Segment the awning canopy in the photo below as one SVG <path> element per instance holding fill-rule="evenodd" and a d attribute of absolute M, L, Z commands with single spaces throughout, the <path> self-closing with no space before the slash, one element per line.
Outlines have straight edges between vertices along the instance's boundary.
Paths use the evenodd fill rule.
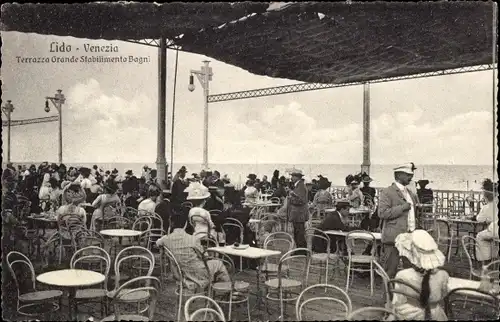
<path fill-rule="evenodd" d="M 237 66 L 255 74 L 318 83 L 339 83 L 363 81 L 492 63 L 493 12 L 494 2 L 445 2 L 373 2 L 369 3 L 321 2 L 297 2 L 274 11 L 267 11 L 269 3 L 248 2 L 236 3 L 169 3 L 161 4 L 137 3 L 42 4 L 7 4 L 2 6 L 2 30 L 27 32 L 94 39 L 116 39 L 121 40 L 158 38 L 163 37 L 170 39 L 174 45 L 181 46 L 182 50 L 205 55 L 226 63 Z"/>

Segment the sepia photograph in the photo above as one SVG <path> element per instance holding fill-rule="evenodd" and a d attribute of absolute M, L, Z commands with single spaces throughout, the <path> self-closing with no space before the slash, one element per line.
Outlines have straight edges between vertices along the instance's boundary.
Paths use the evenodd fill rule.
<path fill-rule="evenodd" d="M 11 321 L 297 321 L 364 320 L 480 321 L 500 319 L 500 266 L 498 202 L 498 7 L 495 1 L 442 1 L 410 2 L 382 1 L 280 2 L 95 2 L 68 4 L 5 3 L 1 5 L 1 50 L 2 320 Z"/>

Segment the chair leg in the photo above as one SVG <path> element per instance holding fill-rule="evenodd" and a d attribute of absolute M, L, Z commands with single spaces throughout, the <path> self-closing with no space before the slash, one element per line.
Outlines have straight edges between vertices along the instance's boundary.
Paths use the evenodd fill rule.
<path fill-rule="evenodd" d="M 347 293 L 349 289 L 349 285 L 350 271 L 350 261 L 347 268 L 346 288 L 346 293 Z"/>
<path fill-rule="evenodd" d="M 374 261 L 370 262 L 370 276 L 371 292 L 371 296 L 373 296 L 374 282 L 374 273 L 373 266 L 373 262 Z"/>
<path fill-rule="evenodd" d="M 248 322 L 251 322 L 251 318 L 250 307 L 249 297 L 247 297 L 247 308 Z"/>

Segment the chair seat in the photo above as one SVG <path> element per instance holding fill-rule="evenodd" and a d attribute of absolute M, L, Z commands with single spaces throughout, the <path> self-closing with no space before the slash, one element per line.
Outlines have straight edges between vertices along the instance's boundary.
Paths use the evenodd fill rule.
<path fill-rule="evenodd" d="M 313 261 L 321 261 L 323 262 L 327 260 L 327 258 L 330 259 L 335 259 L 337 258 L 337 254 L 317 253 L 312 255 L 311 257 Z"/>
<path fill-rule="evenodd" d="M 282 288 L 291 288 L 300 287 L 302 284 L 302 282 L 297 280 L 282 278 L 281 280 L 281 284 Z M 279 286 L 279 279 L 275 278 L 277 279 L 271 279 L 265 282 L 265 285 L 271 288 L 273 288 L 277 289 Z"/>
<path fill-rule="evenodd" d="M 373 256 L 369 255 L 352 255 L 351 258 L 351 263 L 370 263 L 375 259 Z"/>
<path fill-rule="evenodd" d="M 123 301 L 130 302 L 135 302 L 144 301 L 148 299 L 150 295 L 151 294 L 147 291 L 137 291 L 125 295 L 121 297 L 120 296 L 120 301 L 125 302 Z M 111 298 L 113 298 L 116 292 L 114 289 L 113 291 L 107 292 L 107 296 Z M 130 289 L 124 289 L 121 291 L 125 292 L 129 290 Z"/>
<path fill-rule="evenodd" d="M 106 297 L 108 292 L 107 290 L 103 289 L 81 289 L 76 291 L 75 299 L 88 299 Z"/>
<path fill-rule="evenodd" d="M 278 272 L 278 264 L 270 263 L 265 263 L 261 268 L 261 272 L 267 273 L 272 272 Z M 282 265 L 282 271 L 285 271 L 289 269 L 288 265 Z"/>
<path fill-rule="evenodd" d="M 19 301 L 25 302 L 40 301 L 48 300 L 57 298 L 62 296 L 64 292 L 57 290 L 48 290 L 46 291 L 39 291 L 28 293 L 23 294 L 19 296 Z"/>
<path fill-rule="evenodd" d="M 128 314 L 126 315 L 120 315 L 120 320 L 117 320 L 115 315 L 112 315 L 105 318 L 101 320 L 102 322 L 113 321 L 149 321 L 149 319 L 147 317 L 139 315 Z"/>
<path fill-rule="evenodd" d="M 212 289 L 218 291 L 231 291 L 231 282 L 218 282 L 213 284 Z M 250 285 L 246 282 L 242 281 L 235 281 L 234 289 L 238 291 L 244 291 L 248 289 Z"/>

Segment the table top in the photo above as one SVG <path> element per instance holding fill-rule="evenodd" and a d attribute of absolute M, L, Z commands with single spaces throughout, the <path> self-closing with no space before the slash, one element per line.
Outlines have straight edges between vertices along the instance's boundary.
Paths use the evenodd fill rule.
<path fill-rule="evenodd" d="M 105 230 L 101 230 L 100 233 L 100 234 L 109 236 L 118 237 L 133 237 L 141 235 L 143 233 L 140 231 L 133 230 L 127 229 L 109 229 Z"/>
<path fill-rule="evenodd" d="M 251 207 L 263 207 L 274 206 L 278 206 L 279 204 L 274 203 L 267 201 L 266 202 L 248 203 L 246 202 L 241 204 L 244 206 Z"/>
<path fill-rule="evenodd" d="M 229 255 L 238 256 L 253 259 L 263 258 L 271 256 L 281 255 L 281 252 L 279 251 L 265 249 L 253 247 L 249 247 L 245 249 L 235 249 L 231 245 L 227 246 L 224 246 L 207 248 L 209 249 L 207 250 L 219 252 Z"/>
<path fill-rule="evenodd" d="M 441 221 L 445 221 L 451 223 L 457 223 L 468 224 L 477 225 L 482 224 L 486 225 L 488 223 L 484 222 L 479 222 L 474 220 L 457 218 L 441 218 L 437 217 L 436 219 Z"/>
<path fill-rule="evenodd" d="M 349 210 L 349 214 L 361 214 L 370 213 L 371 211 L 370 209 L 366 208 L 350 208 Z"/>
<path fill-rule="evenodd" d="M 44 273 L 37 276 L 36 279 L 39 282 L 50 285 L 64 287 L 80 287 L 89 286 L 101 283 L 105 280 L 105 275 L 97 272 L 87 270 L 75 269 L 63 269 Z"/>
<path fill-rule="evenodd" d="M 259 219 L 250 218 L 248 222 L 251 223 L 259 223 L 262 221 Z"/>
<path fill-rule="evenodd" d="M 91 203 L 82 203 L 78 205 L 81 207 L 93 207 Z"/>
<path fill-rule="evenodd" d="M 349 233 L 349 232 L 338 230 L 328 230 L 323 232 L 327 234 L 328 235 L 345 236 Z M 381 233 L 375 232 L 370 232 L 375 238 L 377 240 L 381 240 Z M 362 234 L 362 232 L 359 233 Z"/>
<path fill-rule="evenodd" d="M 57 217 L 52 217 L 54 216 L 49 217 L 43 216 L 45 217 L 35 217 L 32 215 L 28 216 L 26 218 L 34 220 L 49 222 L 57 222 Z"/>

